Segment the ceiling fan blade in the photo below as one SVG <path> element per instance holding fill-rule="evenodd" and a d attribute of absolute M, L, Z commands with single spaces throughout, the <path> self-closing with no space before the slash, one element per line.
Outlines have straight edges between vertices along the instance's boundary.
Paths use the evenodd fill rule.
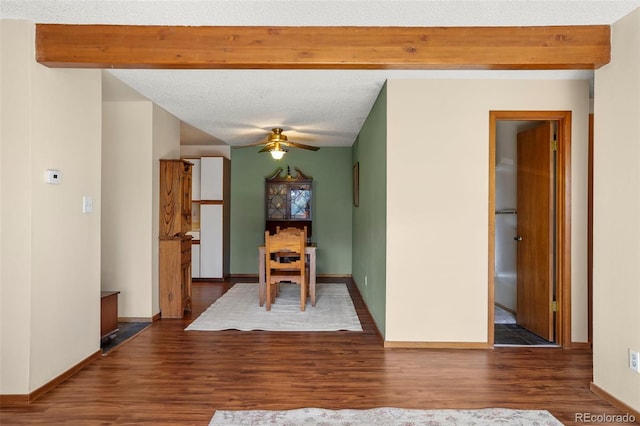
<path fill-rule="evenodd" d="M 285 151 L 287 147 L 292 147 L 314 151 L 319 150 L 319 147 L 304 144 L 296 142 L 292 142 L 288 140 L 287 136 L 282 133 L 284 129 L 280 128 L 273 128 L 271 133 L 266 141 L 235 146 L 232 148 L 242 148 L 259 146 L 263 146 L 263 148 L 257 152 L 270 152 L 279 148 Z"/>
<path fill-rule="evenodd" d="M 260 142 L 254 143 L 251 144 L 241 145 L 234 146 L 233 148 L 242 148 L 259 146 L 264 145 L 272 145 L 271 143 L 264 141 Z"/>
<path fill-rule="evenodd" d="M 285 144 L 289 146 L 295 147 L 298 148 L 310 150 L 314 151 L 318 151 L 319 149 L 319 147 L 312 146 L 294 142 L 288 141 Z"/>

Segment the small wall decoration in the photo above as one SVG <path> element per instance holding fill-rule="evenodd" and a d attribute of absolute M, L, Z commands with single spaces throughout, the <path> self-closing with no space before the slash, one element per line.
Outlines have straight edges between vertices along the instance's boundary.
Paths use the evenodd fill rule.
<path fill-rule="evenodd" d="M 353 166 L 353 203 L 355 207 L 359 207 L 359 162 L 355 162 Z"/>

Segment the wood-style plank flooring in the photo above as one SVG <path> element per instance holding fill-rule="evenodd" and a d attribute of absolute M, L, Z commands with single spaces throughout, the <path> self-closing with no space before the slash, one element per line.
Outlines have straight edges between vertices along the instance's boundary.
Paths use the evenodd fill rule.
<path fill-rule="evenodd" d="M 524 409 L 546 409 L 565 424 L 575 424 L 575 413 L 622 414 L 588 390 L 592 375 L 592 356 L 590 351 L 549 348 L 498 348 L 491 350 L 385 349 L 355 285 L 348 283 L 364 332 L 319 332 L 291 333 L 225 331 L 217 332 L 183 332 L 184 328 L 234 283 L 197 282 L 193 286 L 193 313 L 184 319 L 160 320 L 137 336 L 90 365 L 28 406 L 2 407 L 0 421 L 3 426 L 30 424 L 81 425 L 144 424 L 207 425 L 216 409 L 288 409 L 304 407 L 341 408 L 368 408 L 386 406 L 427 409 L 501 407 Z"/>

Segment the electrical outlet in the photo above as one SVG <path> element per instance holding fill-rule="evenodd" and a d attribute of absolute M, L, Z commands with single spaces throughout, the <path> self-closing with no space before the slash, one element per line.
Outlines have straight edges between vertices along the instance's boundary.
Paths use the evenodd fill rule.
<path fill-rule="evenodd" d="M 635 371 L 640 373 L 640 352 L 629 349 L 629 368 Z"/>

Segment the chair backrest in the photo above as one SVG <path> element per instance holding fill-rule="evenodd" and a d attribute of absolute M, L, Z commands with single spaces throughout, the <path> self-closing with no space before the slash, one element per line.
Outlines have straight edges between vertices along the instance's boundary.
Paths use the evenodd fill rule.
<path fill-rule="evenodd" d="M 305 245 L 305 236 L 304 231 L 295 228 L 295 231 L 282 231 L 271 236 L 267 230 L 265 233 L 265 248 L 267 253 L 290 252 L 298 254 L 304 253 Z"/>
<path fill-rule="evenodd" d="M 304 232 L 305 236 L 305 241 L 306 239 L 306 235 L 308 234 L 307 229 L 307 227 L 305 226 L 301 228 L 295 227 L 289 226 L 291 227 L 282 228 L 281 230 L 280 226 L 276 226 L 276 234 L 283 232 L 294 232 L 292 233 Z"/>
<path fill-rule="evenodd" d="M 307 239 L 307 235 L 308 235 L 306 226 L 302 228 L 292 227 L 288 227 L 280 229 L 279 225 L 276 228 L 276 234 L 283 233 L 295 233 L 293 234 L 303 233 L 304 235 L 304 240 L 306 244 Z"/>
<path fill-rule="evenodd" d="M 266 264 L 268 269 L 289 270 L 297 270 L 304 269 L 304 254 L 306 242 L 305 232 L 296 232 L 281 232 L 271 236 L 267 230 L 265 233 L 265 246 Z"/>

